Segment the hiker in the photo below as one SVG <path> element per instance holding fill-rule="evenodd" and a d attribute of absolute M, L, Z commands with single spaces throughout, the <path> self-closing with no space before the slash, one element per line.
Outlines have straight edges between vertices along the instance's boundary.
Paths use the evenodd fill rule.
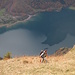
<path fill-rule="evenodd" d="M 46 61 L 46 62 L 48 61 L 44 58 L 48 56 L 47 54 L 47 50 L 43 50 L 45 51 L 41 50 L 40 55 L 41 59 L 42 57 L 42 62 Z M 41 60 L 40 61 L 41 63 Z"/>

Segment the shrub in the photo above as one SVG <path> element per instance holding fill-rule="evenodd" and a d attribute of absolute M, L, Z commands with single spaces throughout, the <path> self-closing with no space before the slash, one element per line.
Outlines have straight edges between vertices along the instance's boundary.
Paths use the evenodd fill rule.
<path fill-rule="evenodd" d="M 0 57 L 0 61 L 1 60 L 4 58 Z"/>
<path fill-rule="evenodd" d="M 4 59 L 7 59 L 5 58 L 10 59 L 11 58 L 11 54 L 12 53 L 8 52 L 4 55 Z"/>

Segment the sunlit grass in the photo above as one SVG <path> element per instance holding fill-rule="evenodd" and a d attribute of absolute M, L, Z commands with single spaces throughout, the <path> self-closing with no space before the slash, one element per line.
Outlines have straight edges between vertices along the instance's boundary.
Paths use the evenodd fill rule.
<path fill-rule="evenodd" d="M 17 57 L 7 60 L 1 60 L 0 63 L 0 75 L 12 75 L 10 74 L 15 75 L 75 75 L 75 66 L 74 68 L 75 64 L 75 48 L 72 48 L 71 51 L 69 51 L 66 55 L 62 56 L 56 56 L 58 57 L 52 56 L 48 56 L 50 57 L 46 58 L 48 61 L 48 63 L 41 63 L 40 60 L 39 56 L 29 56 Z"/>

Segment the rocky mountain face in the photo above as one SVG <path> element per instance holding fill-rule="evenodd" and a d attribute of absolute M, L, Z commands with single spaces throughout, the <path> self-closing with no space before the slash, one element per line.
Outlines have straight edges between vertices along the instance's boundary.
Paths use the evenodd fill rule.
<path fill-rule="evenodd" d="M 32 14 L 39 11 L 39 12 L 42 11 L 46 11 L 59 10 L 64 7 L 72 5 L 74 6 L 75 4 L 75 0 L 0 0 L 0 9 L 4 9 L 5 7 L 6 11 L 7 12 L 13 15 L 19 15 Z"/>
<path fill-rule="evenodd" d="M 26 17 L 24 19 L 28 17 L 29 15 L 34 14 L 40 12 L 47 11 L 51 11 L 55 10 L 56 11 L 60 11 L 62 8 L 72 6 L 74 7 L 75 5 L 75 0 L 0 0 L 0 24 L 11 24 L 17 22 L 18 20 L 19 18 L 19 20 L 23 18 L 21 17 Z"/>

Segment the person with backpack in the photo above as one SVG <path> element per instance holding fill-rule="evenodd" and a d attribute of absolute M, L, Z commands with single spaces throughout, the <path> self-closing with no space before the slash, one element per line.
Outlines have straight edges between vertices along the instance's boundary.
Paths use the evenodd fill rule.
<path fill-rule="evenodd" d="M 48 50 L 41 50 L 40 55 L 41 59 L 42 57 L 42 62 L 46 62 L 48 61 L 44 58 L 48 56 L 47 51 Z M 40 61 L 41 63 L 41 60 Z"/>

